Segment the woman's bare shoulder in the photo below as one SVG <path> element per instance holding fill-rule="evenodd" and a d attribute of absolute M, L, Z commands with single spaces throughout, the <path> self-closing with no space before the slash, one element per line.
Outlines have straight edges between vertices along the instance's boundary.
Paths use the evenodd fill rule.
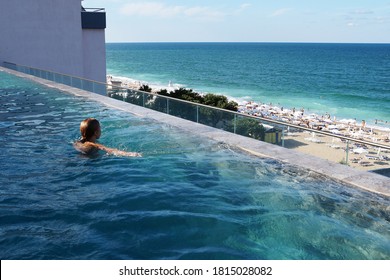
<path fill-rule="evenodd" d="M 73 145 L 76 150 L 84 154 L 89 154 L 96 153 L 99 149 L 98 145 L 97 145 L 94 143 L 90 142 L 86 142 L 82 143 L 81 141 L 75 141 Z"/>

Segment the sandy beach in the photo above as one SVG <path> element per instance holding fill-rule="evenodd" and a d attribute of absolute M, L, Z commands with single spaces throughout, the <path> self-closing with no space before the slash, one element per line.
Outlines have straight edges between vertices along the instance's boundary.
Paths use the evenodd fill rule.
<path fill-rule="evenodd" d="M 346 149 L 347 151 L 347 144 L 338 138 L 325 136 L 317 134 L 313 137 L 312 133 L 306 132 L 294 132 L 287 135 L 286 134 L 284 143 L 286 148 L 295 150 L 322 158 L 333 162 L 345 164 L 347 156 Z M 373 147 L 363 147 L 354 143 L 350 143 L 348 146 L 348 165 L 358 169 L 367 171 L 390 168 L 390 150 L 386 150 Z"/>
<path fill-rule="evenodd" d="M 345 164 L 358 169 L 370 171 L 390 168 L 390 129 L 376 125 L 369 125 L 362 119 L 360 123 L 355 119 L 339 119 L 326 113 L 324 115 L 312 114 L 307 114 L 304 109 L 287 109 L 269 104 L 256 103 L 252 101 L 239 105 L 239 112 L 247 114 L 284 122 L 290 124 L 301 127 L 333 134 L 332 136 L 327 136 L 320 133 L 305 131 L 299 128 L 289 129 L 284 136 L 284 147 L 322 158 L 336 163 Z M 389 149 L 380 148 L 351 141 L 348 145 L 346 141 L 339 138 L 336 136 L 343 136 L 372 143 L 376 143 L 389 146 Z"/>
<path fill-rule="evenodd" d="M 348 148 L 346 143 L 336 136 L 340 135 L 375 143 L 378 143 L 390 146 L 390 129 L 376 125 L 367 125 L 364 120 L 358 121 L 355 119 L 339 119 L 335 116 L 331 116 L 326 113 L 324 115 L 308 114 L 302 109 L 288 109 L 270 104 L 262 104 L 251 101 L 239 104 L 238 112 L 245 114 L 266 118 L 300 126 L 303 128 L 309 128 L 333 133 L 334 137 L 326 136 L 313 132 L 304 131 L 297 129 L 293 129 L 284 134 L 284 144 L 285 148 L 292 149 L 308 154 L 342 164 L 347 164 L 352 167 L 367 171 L 390 168 L 390 149 L 385 149 L 377 148 L 367 145 L 362 145 L 355 143 L 349 143 Z M 179 88 L 170 83 L 164 87 L 152 85 L 145 82 L 122 77 L 116 77 L 109 75 L 107 79 L 108 84 L 137 90 L 143 85 L 148 85 L 154 93 L 164 88 L 169 91 Z"/>

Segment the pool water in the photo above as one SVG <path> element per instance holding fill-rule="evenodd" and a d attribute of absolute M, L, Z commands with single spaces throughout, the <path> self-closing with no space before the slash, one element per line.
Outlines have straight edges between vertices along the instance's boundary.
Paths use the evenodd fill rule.
<path fill-rule="evenodd" d="M 103 105 L 0 72 L 0 259 L 7 259 L 390 259 L 390 198 L 351 188 L 318 175 L 270 160 L 261 159 L 242 153 L 222 143 L 201 139 L 172 127 L 108 108 Z M 143 158 L 122 158 L 103 154 L 93 157 L 83 156 L 73 149 L 72 142 L 79 137 L 79 122 L 87 117 L 96 117 L 102 123 L 102 135 L 100 142 L 108 146 L 143 153 Z"/>

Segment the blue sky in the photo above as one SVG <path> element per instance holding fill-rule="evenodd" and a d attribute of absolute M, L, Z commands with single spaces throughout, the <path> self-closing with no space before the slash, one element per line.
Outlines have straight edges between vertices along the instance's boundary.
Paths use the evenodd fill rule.
<path fill-rule="evenodd" d="M 107 14 L 106 42 L 113 42 L 333 42 L 390 43 L 390 0 L 240 0 L 190 0 L 186 1 L 172 0 L 84 0 L 83 5 L 87 7 L 105 7 Z"/>

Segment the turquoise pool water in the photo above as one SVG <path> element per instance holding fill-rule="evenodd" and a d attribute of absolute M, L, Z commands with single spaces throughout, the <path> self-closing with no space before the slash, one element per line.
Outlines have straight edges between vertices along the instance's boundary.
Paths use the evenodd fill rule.
<path fill-rule="evenodd" d="M 0 72 L 0 259 L 390 259 L 390 202 L 389 198 L 348 187 L 317 175 L 272 161 L 249 156 L 225 145 L 186 134 L 177 129 L 111 109 L 102 105 L 52 89 Z M 79 135 L 78 129 L 80 121 L 87 117 L 96 117 L 101 121 L 103 132 L 101 142 L 109 146 L 144 153 L 144 158 L 121 158 L 102 154 L 93 158 L 83 157 L 72 148 L 72 143 Z"/>

